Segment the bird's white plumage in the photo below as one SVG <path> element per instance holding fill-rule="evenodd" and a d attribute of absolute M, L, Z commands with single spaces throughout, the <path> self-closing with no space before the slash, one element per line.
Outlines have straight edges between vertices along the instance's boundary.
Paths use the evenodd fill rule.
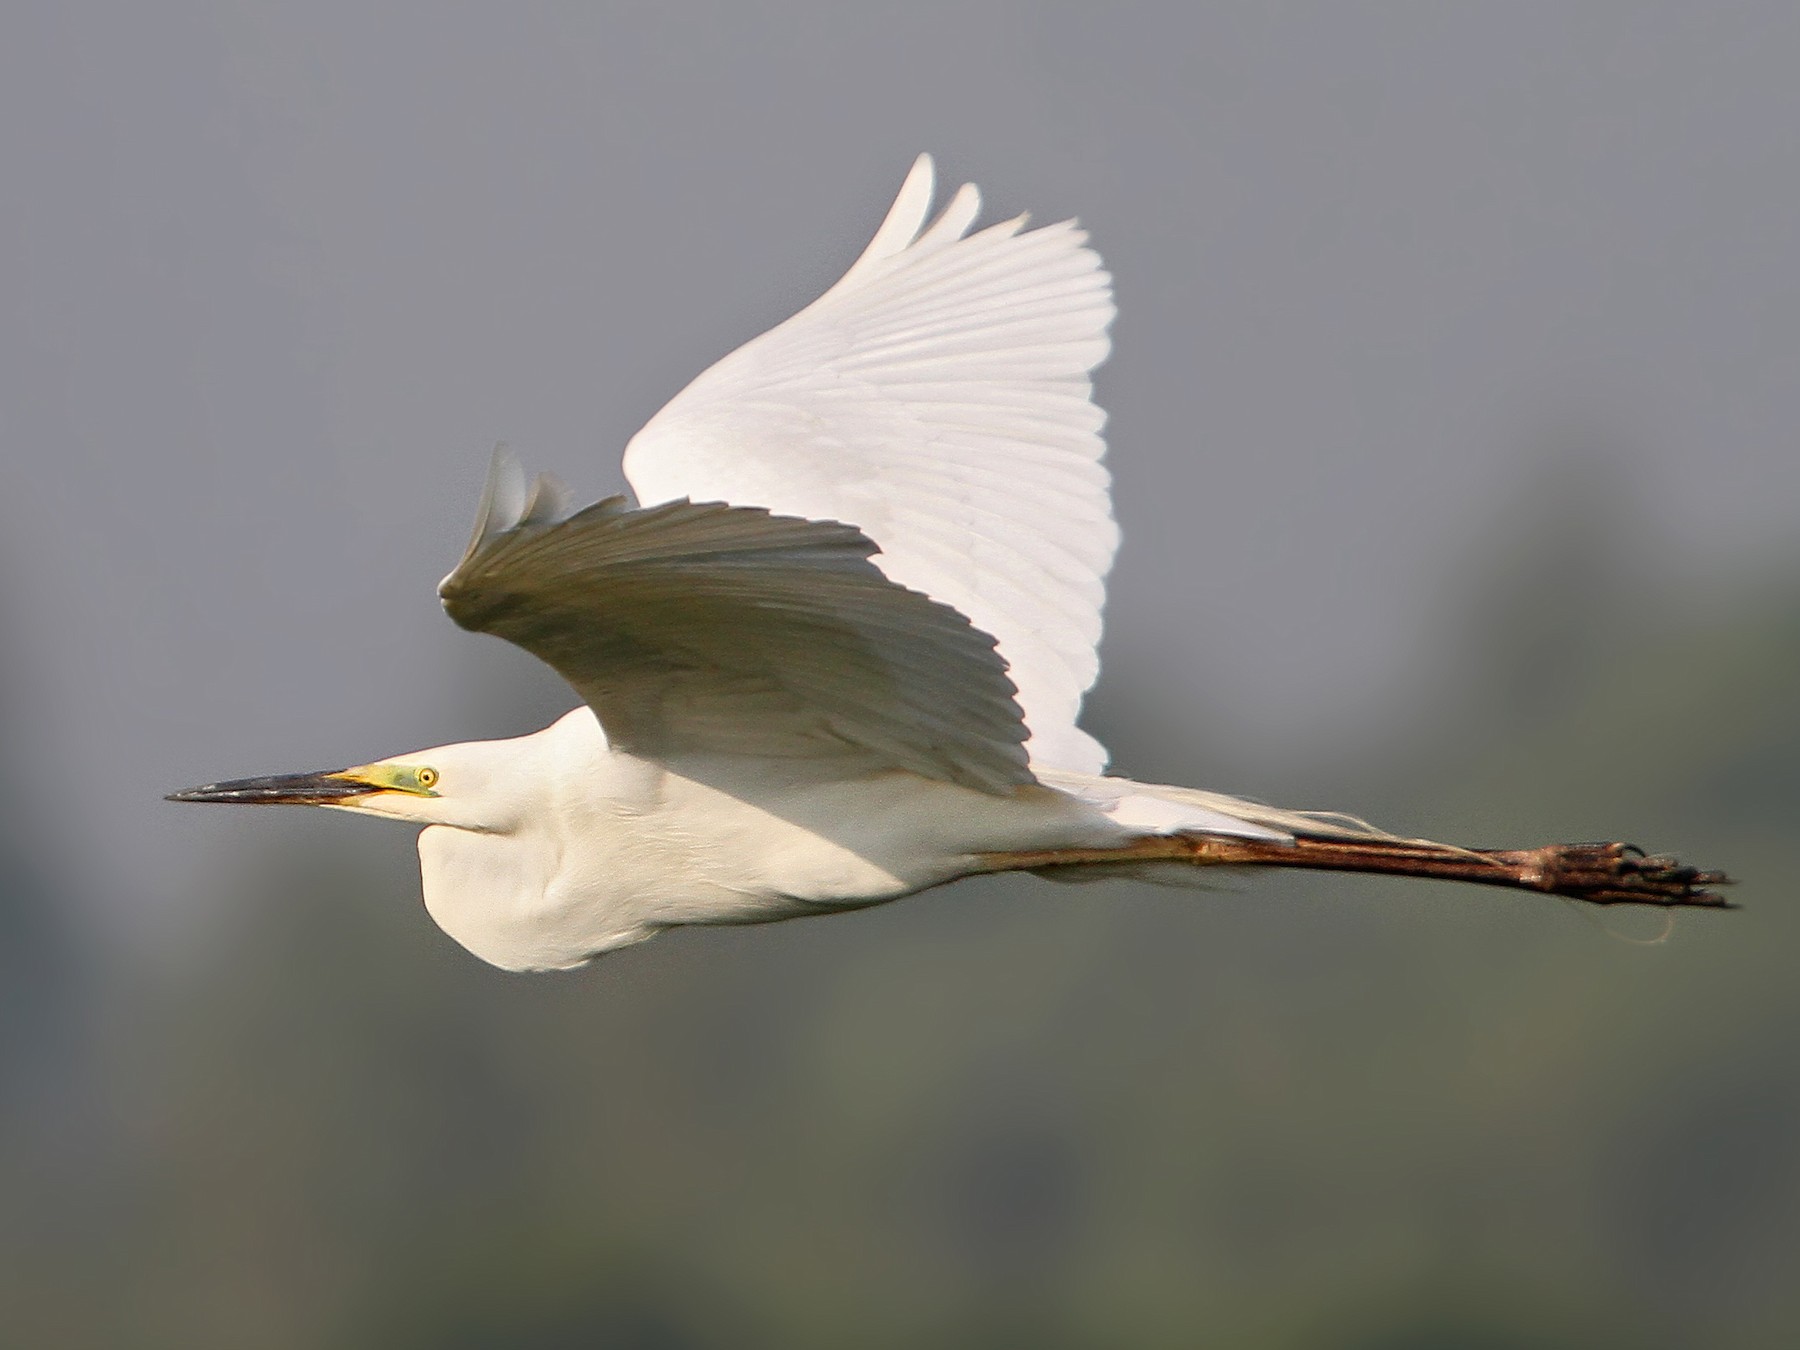
<path fill-rule="evenodd" d="M 722 359 L 687 386 L 632 439 L 625 453 L 625 475 L 645 506 L 685 498 L 765 507 L 781 514 L 853 524 L 881 547 L 875 562 L 890 579 L 951 606 L 997 640 L 1025 714 L 1032 764 L 1088 774 L 1104 768 L 1105 750 L 1075 724 L 1082 698 L 1096 676 L 1105 578 L 1118 543 L 1102 456 L 1104 415 L 1092 400 L 1090 373 L 1108 352 L 1107 330 L 1114 313 L 1109 278 L 1073 221 L 1027 231 L 1021 217 L 969 234 L 981 202 L 973 185 L 962 186 L 936 221 L 926 225 L 935 186 L 931 160 L 920 156 L 873 241 L 841 280 L 808 308 Z"/>

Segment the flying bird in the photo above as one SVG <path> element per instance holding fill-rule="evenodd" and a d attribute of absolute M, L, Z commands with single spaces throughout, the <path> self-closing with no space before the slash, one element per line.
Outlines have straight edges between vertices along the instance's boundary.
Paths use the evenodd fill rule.
<path fill-rule="evenodd" d="M 443 746 L 338 770 L 221 782 L 171 794 L 174 801 L 319 805 L 418 824 L 424 903 L 437 924 L 479 958 L 511 970 L 570 968 L 679 925 L 754 923 L 874 905 L 974 874 L 1024 869 L 1051 877 L 1213 875 L 1218 867 L 1300 867 L 1432 877 L 1507 886 L 1594 902 L 1723 908 L 1722 877 L 1617 842 L 1489 851 L 1400 837 L 1339 814 L 1278 809 L 1221 794 L 1106 775 L 1107 752 L 1076 720 L 1096 673 L 1105 579 L 1119 541 L 1091 372 L 1109 353 L 1111 278 L 1073 220 L 1028 230 L 1023 216 L 976 230 L 978 189 L 964 184 L 933 219 L 934 166 L 921 155 L 866 250 L 820 299 L 700 374 L 629 441 L 622 466 L 638 504 L 616 497 L 572 512 L 554 479 L 528 481 L 509 453 L 497 451 L 470 545 L 439 591 L 454 622 L 516 643 L 556 669 L 583 704 L 533 736 Z"/>

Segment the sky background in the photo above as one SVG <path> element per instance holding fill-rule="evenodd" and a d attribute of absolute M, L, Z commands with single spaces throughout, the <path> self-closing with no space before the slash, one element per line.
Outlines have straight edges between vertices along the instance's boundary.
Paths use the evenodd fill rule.
<path fill-rule="evenodd" d="M 37 1345 L 477 1347 L 1232 1346 L 1236 1350 L 1782 1350 L 1800 1343 L 1800 874 L 1791 848 L 1800 801 L 1800 7 L 1785 3 L 994 5 L 64 5 L 12 4 L 0 50 L 0 888 L 0 1339 Z M 525 654 L 453 627 L 433 592 L 464 546 L 494 441 L 591 498 L 617 490 L 624 441 L 696 372 L 818 295 L 860 251 L 919 150 L 1001 216 L 1080 217 L 1117 280 L 1115 354 L 1100 373 L 1123 536 L 1089 722 L 1127 774 L 1360 813 L 1393 828 L 1481 845 L 1628 837 L 1740 875 L 1744 911 L 1678 922 L 1427 883 L 1282 875 L 1217 894 L 1000 877 L 829 920 L 667 935 L 567 977 L 506 977 L 457 950 L 423 915 L 408 832 L 322 812 L 239 812 L 165 804 L 164 791 L 227 776 L 325 767 L 547 724 L 573 696 Z"/>

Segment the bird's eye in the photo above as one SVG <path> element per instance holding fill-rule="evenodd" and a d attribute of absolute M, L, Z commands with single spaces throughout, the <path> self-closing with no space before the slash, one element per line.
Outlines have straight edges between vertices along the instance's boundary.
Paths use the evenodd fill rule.
<path fill-rule="evenodd" d="M 416 779 L 420 788 L 431 789 L 438 783 L 440 775 L 433 767 L 420 767 L 416 773 Z"/>

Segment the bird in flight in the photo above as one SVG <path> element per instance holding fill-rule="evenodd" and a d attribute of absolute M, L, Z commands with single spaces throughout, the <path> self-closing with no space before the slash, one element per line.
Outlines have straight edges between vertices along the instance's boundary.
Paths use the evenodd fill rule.
<path fill-rule="evenodd" d="M 171 794 L 178 802 L 307 803 L 418 824 L 424 903 L 437 924 L 479 958 L 511 970 L 568 968 L 679 925 L 751 923 L 870 906 L 973 874 L 1023 870 L 1054 877 L 1212 875 L 1218 867 L 1290 867 L 1421 876 L 1506 886 L 1598 903 L 1723 908 L 1722 877 L 1615 842 L 1490 851 L 1399 837 L 1339 814 L 1277 809 L 1226 795 L 1105 775 L 1107 752 L 1076 720 L 1096 673 L 1105 580 L 1118 542 L 1091 373 L 1109 352 L 1110 276 L 1073 220 L 1028 230 L 1024 216 L 975 230 L 980 194 L 965 184 L 933 219 L 934 166 L 921 155 L 866 250 L 820 299 L 700 374 L 629 441 L 622 466 L 638 505 L 616 496 L 572 513 L 553 478 L 527 479 L 509 453 L 497 451 L 469 549 L 439 587 L 454 622 L 519 644 L 565 677 L 584 705 L 525 738 L 447 745 L 340 770 L 220 782 Z"/>

